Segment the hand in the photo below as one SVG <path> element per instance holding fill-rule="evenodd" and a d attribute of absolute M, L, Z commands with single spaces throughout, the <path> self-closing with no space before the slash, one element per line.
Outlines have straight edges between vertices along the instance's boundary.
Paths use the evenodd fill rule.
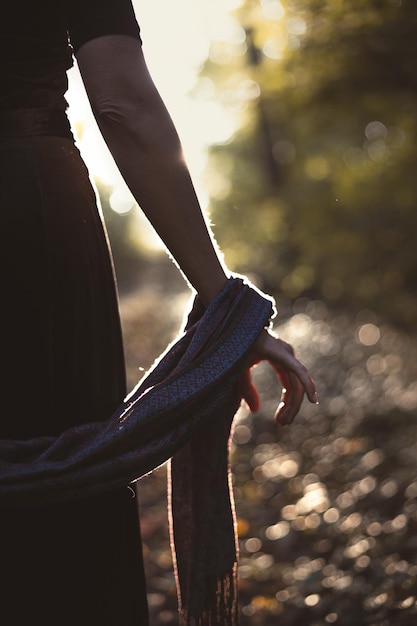
<path fill-rule="evenodd" d="M 246 402 L 251 412 L 259 411 L 260 403 L 259 394 L 251 379 L 251 367 L 262 361 L 268 361 L 276 373 L 282 389 L 281 401 L 275 414 L 275 420 L 282 425 L 290 424 L 298 413 L 305 394 L 311 403 L 318 403 L 318 398 L 314 381 L 307 369 L 295 356 L 291 345 L 275 337 L 265 329 L 258 338 L 250 352 L 247 367 L 239 383 L 243 398 Z"/>

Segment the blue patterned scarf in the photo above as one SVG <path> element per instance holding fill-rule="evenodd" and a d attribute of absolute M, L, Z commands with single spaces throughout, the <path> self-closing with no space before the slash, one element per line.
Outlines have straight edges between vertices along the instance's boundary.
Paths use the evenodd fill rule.
<path fill-rule="evenodd" d="M 248 350 L 274 314 L 274 302 L 242 278 L 232 277 L 206 310 L 196 298 L 183 332 L 159 359 L 108 421 L 76 426 L 57 436 L 40 437 L 25 441 L 0 440 L 0 506 L 16 506 L 83 497 L 132 483 L 171 458 L 169 491 L 171 536 L 178 590 L 180 622 L 188 626 L 232 626 L 237 624 L 236 539 L 233 500 L 228 459 L 228 449 L 232 422 L 241 400 L 236 384 L 244 368 Z"/>

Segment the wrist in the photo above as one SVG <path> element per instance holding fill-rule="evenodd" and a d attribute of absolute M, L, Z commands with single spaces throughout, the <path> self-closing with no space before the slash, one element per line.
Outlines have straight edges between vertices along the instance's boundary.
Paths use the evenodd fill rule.
<path fill-rule="evenodd" d="M 210 303 L 220 292 L 225 286 L 227 284 L 228 278 L 225 273 L 223 275 L 209 281 L 207 285 L 200 286 L 198 293 L 204 306 L 207 307 Z"/>

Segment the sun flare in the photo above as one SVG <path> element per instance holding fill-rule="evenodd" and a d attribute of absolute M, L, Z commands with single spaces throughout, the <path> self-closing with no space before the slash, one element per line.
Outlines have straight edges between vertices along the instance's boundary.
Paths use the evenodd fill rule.
<path fill-rule="evenodd" d="M 206 150 L 210 145 L 227 141 L 236 129 L 236 119 L 216 101 L 215 92 L 208 79 L 199 79 L 198 73 L 209 53 L 211 39 L 222 21 L 227 19 L 227 11 L 235 7 L 236 3 L 215 1 L 210 3 L 206 0 L 182 0 L 174 4 L 168 0 L 155 0 L 151 3 L 140 0 L 134 0 L 133 4 L 140 27 L 144 51 L 150 71 L 173 119 L 181 139 L 185 158 L 191 173 L 201 203 L 204 208 L 207 204 L 206 193 L 200 181 L 206 164 Z M 77 66 L 69 70 L 69 88 L 67 94 L 70 119 L 77 138 L 77 144 L 84 157 L 93 179 L 111 187 L 110 204 L 115 211 L 121 213 L 129 211 L 136 206 L 101 136 L 92 114 Z M 159 246 L 159 239 L 150 234 L 149 239 Z"/>

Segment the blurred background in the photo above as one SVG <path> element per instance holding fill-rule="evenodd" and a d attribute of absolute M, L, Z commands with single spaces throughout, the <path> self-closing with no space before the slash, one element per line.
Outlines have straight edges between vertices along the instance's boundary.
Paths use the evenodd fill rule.
<path fill-rule="evenodd" d="M 277 299 L 279 313 L 274 330 L 292 345 L 316 378 L 321 405 L 304 405 L 292 427 L 281 430 L 272 419 L 281 392 L 267 367 L 258 367 L 254 373 L 262 395 L 262 408 L 255 416 L 242 409 L 237 416 L 231 452 L 240 546 L 240 603 L 243 626 L 320 626 L 335 625 L 410 626 L 417 623 L 417 131 L 417 4 L 409 0 L 204 0 L 134 0 L 149 67 L 179 131 L 201 203 L 208 216 L 229 268 L 244 274 Z M 177 334 L 191 294 L 117 173 L 92 119 L 75 67 L 68 96 L 73 126 L 99 194 L 113 250 L 120 292 L 129 381 L 131 387 Z M 166 474 L 164 466 L 138 483 L 153 626 L 177 625 L 176 596 L 167 531 Z"/>

